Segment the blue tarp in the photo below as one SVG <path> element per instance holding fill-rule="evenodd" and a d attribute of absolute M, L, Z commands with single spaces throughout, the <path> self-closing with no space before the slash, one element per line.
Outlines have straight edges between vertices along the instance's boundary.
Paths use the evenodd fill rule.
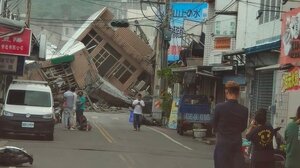
<path fill-rule="evenodd" d="M 260 45 L 255 46 L 248 48 L 245 49 L 245 54 L 248 55 L 257 53 L 266 51 L 274 49 L 279 49 L 281 44 L 280 40 L 273 42 Z"/>

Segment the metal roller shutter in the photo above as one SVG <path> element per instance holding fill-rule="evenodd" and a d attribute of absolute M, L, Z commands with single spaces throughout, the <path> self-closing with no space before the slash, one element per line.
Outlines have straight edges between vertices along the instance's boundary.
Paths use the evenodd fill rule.
<path fill-rule="evenodd" d="M 272 104 L 273 88 L 273 84 L 274 72 L 265 72 L 258 71 L 255 75 L 255 79 L 252 84 L 252 90 L 251 109 L 251 117 L 253 117 L 255 113 L 259 108 L 263 108 L 268 109 Z M 267 117 L 268 121 L 271 121 L 271 113 L 268 111 Z"/>

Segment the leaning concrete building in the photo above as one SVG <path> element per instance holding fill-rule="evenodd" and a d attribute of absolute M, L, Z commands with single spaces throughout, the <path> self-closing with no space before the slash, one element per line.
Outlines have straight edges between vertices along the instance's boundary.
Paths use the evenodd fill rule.
<path fill-rule="evenodd" d="M 106 101 L 115 102 L 114 105 L 117 105 L 123 102 L 129 103 L 129 97 L 133 96 L 138 92 L 151 89 L 151 83 L 153 76 L 153 67 L 151 61 L 154 56 L 151 47 L 144 42 L 133 32 L 128 28 L 122 28 L 114 29 L 110 27 L 110 23 L 113 18 L 113 14 L 106 8 L 97 12 L 90 17 L 63 47 L 60 52 L 61 57 L 57 57 L 47 61 L 36 63 L 36 66 L 30 68 L 30 76 L 28 73 L 26 78 L 42 80 L 46 80 L 50 83 L 56 83 L 61 80 L 62 85 L 57 92 L 61 92 L 64 86 L 76 86 L 87 91 L 91 98 L 98 99 L 106 99 Z M 32 69 L 38 69 L 39 72 L 33 72 Z"/>

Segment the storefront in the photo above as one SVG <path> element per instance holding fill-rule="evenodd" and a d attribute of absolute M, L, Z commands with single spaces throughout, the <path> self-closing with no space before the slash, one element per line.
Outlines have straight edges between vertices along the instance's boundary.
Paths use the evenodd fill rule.
<path fill-rule="evenodd" d="M 283 131 L 289 122 L 291 122 L 291 117 L 295 117 L 296 111 L 300 103 L 300 56 L 299 52 L 300 46 L 299 42 L 300 40 L 300 34 L 299 30 L 295 29 L 299 24 L 298 16 L 300 15 L 300 7 L 289 12 L 284 14 L 282 18 L 281 45 L 280 58 L 279 62 L 282 70 L 277 71 L 276 76 L 276 97 L 275 95 L 276 103 L 276 108 L 274 122 L 274 126 L 279 127 L 277 126 L 283 127 Z"/>
<path fill-rule="evenodd" d="M 275 102 L 274 97 L 275 86 L 276 74 L 274 71 L 278 66 L 278 62 L 279 54 L 277 50 L 280 48 L 280 40 L 252 47 L 245 49 L 246 55 L 246 75 L 247 89 L 248 87 L 247 94 L 247 100 L 249 104 L 250 117 L 252 118 L 258 109 L 263 108 L 268 110 L 267 117 L 268 120 L 271 124 L 273 120 L 273 113 L 272 108 Z"/>

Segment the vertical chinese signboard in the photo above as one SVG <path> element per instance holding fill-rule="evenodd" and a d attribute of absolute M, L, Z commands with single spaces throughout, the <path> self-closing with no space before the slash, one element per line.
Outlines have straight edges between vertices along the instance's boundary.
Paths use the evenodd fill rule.
<path fill-rule="evenodd" d="M 172 16 L 170 22 L 170 28 L 172 32 L 172 37 L 170 42 L 170 46 L 168 52 L 168 60 L 169 62 L 173 62 L 179 60 L 179 55 L 182 48 L 181 44 L 182 42 L 182 38 L 184 31 L 184 20 L 187 20 L 200 23 L 205 21 L 207 19 L 208 13 L 208 3 L 204 2 L 176 2 L 171 4 L 172 12 Z"/>
<path fill-rule="evenodd" d="M 280 64 L 284 64 L 300 62 L 300 12 L 300 8 L 298 8 L 284 14 L 283 17 L 282 23 L 281 42 L 281 47 Z"/>

